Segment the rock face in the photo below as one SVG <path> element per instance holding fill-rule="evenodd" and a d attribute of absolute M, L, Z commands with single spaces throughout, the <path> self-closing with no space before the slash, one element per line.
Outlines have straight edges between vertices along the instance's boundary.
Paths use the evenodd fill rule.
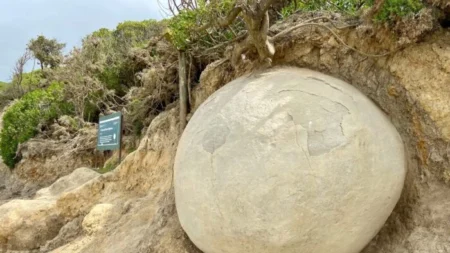
<path fill-rule="evenodd" d="M 240 78 L 230 83 L 211 96 L 196 112 L 189 123 L 180 141 L 175 161 L 175 189 L 176 205 L 182 227 L 196 246 L 206 253 L 228 253 L 249 252 L 272 253 L 311 252 L 318 253 L 359 253 L 382 227 L 396 205 L 403 187 L 406 171 L 405 152 L 401 138 L 394 127 L 380 110 L 366 97 L 356 89 L 340 80 L 310 70 L 286 68 Z"/>
<path fill-rule="evenodd" d="M 84 230 L 87 234 L 91 235 L 99 232 L 103 230 L 106 224 L 110 222 L 118 219 L 121 214 L 120 210 L 117 210 L 114 205 L 110 204 L 98 204 L 92 208 L 88 215 L 84 218 L 82 225 Z"/>
<path fill-rule="evenodd" d="M 59 230 L 62 226 L 63 222 L 59 216 L 54 213 L 55 205 L 54 201 L 48 200 L 22 200 L 16 199 L 8 202 L 0 207 L 0 249 L 17 250 L 30 250 L 39 249 L 40 245 L 44 244 L 47 240 L 52 238 L 57 235 Z"/>
<path fill-rule="evenodd" d="M 57 209 L 56 202 L 59 196 L 64 193 L 70 191 L 92 179 L 100 175 L 96 172 L 87 168 L 79 168 L 69 175 L 61 178 L 49 187 L 39 191 L 35 199 L 30 200 L 14 199 L 0 206 L 0 250 L 37 250 L 49 240 L 57 236 L 61 228 L 64 224 L 64 220 Z"/>
<path fill-rule="evenodd" d="M 7 180 L 10 176 L 10 169 L 3 163 L 1 159 L 0 160 L 0 205 L 7 201 L 7 200 L 10 196 L 9 192 L 6 191 L 6 186 Z"/>
<path fill-rule="evenodd" d="M 36 199 L 52 199 L 59 196 L 64 193 L 72 190 L 78 187 L 88 181 L 99 176 L 99 174 L 93 170 L 88 168 L 78 168 L 70 174 L 66 176 L 60 178 L 54 183 L 50 186 L 46 188 L 39 190 L 36 194 Z"/>
<path fill-rule="evenodd" d="M 67 117 L 63 117 L 60 124 L 55 124 L 51 126 L 52 130 L 47 133 L 53 138 L 47 138 L 44 136 L 39 136 L 28 141 L 20 145 L 18 152 L 22 159 L 13 170 L 6 186 L 7 190 L 13 194 L 25 197 L 30 197 L 34 195 L 38 189 L 49 186 L 58 179 L 71 173 L 77 168 L 84 167 L 97 167 L 104 162 L 105 158 L 100 152 L 95 151 L 97 128 L 93 125 L 87 124 L 81 129 L 77 131 L 65 125 L 68 121 Z"/>
<path fill-rule="evenodd" d="M 173 177 L 173 163 L 176 149 L 180 134 L 178 118 L 179 110 L 175 107 L 160 114 L 153 120 L 139 146 L 137 150 L 128 155 L 116 169 L 101 176 L 61 196 L 57 202 L 59 213 L 68 220 L 84 218 L 79 227 L 77 222 L 61 229 L 60 234 L 50 244 L 50 250 L 56 245 L 60 246 L 51 253 L 149 253 L 201 253 L 189 240 L 179 223 L 175 207 L 175 201 L 172 181 Z M 67 238 L 73 237 L 75 234 L 76 238 L 67 243 Z"/>

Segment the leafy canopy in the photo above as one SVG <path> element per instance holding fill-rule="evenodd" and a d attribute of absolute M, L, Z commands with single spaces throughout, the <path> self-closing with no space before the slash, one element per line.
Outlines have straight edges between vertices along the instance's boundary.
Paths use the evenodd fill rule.
<path fill-rule="evenodd" d="M 55 39 L 48 39 L 42 35 L 34 39 L 30 40 L 28 45 L 28 49 L 32 52 L 34 57 L 39 60 L 42 69 L 46 67 L 50 67 L 53 68 L 57 67 L 60 63 L 62 58 L 62 50 L 65 46 L 65 43 L 60 43 Z"/>

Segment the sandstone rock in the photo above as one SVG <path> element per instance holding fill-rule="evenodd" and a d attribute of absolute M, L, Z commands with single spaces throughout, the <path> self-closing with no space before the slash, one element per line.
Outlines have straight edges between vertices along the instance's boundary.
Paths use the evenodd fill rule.
<path fill-rule="evenodd" d="M 13 178 L 7 186 L 9 191 L 18 195 L 27 196 L 33 195 L 37 189 L 49 186 L 59 178 L 71 174 L 74 169 L 82 167 L 97 167 L 103 164 L 105 158 L 101 152 L 95 151 L 97 131 L 96 127 L 92 126 L 87 126 L 79 131 L 66 140 L 44 138 L 39 136 L 28 141 L 20 145 L 18 149 L 18 153 L 22 158 L 13 171 Z"/>
<path fill-rule="evenodd" d="M 179 137 L 178 108 L 173 108 L 158 115 L 152 122 L 143 138 L 137 151 L 129 154 L 115 170 L 89 182 L 78 188 L 61 196 L 58 201 L 58 210 L 67 220 L 82 216 L 86 216 L 85 228 L 89 231 L 87 223 L 96 212 L 103 220 L 105 215 L 91 210 L 100 208 L 96 205 L 103 203 L 112 204 L 117 211 L 111 212 L 115 215 L 102 221 L 101 229 L 89 235 L 84 228 L 82 234 L 71 242 L 56 249 L 51 252 L 72 253 L 116 253 L 131 252 L 142 253 L 146 252 L 159 253 L 201 253 L 189 240 L 179 223 L 175 207 L 175 201 L 172 181 L 173 163 L 175 152 Z M 120 216 L 116 219 L 115 214 Z"/>
<path fill-rule="evenodd" d="M 6 184 L 11 174 L 10 169 L 0 160 L 0 206 L 2 203 L 2 201 L 6 201 L 6 199 L 8 199 L 10 195 L 9 192 L 6 191 Z"/>
<path fill-rule="evenodd" d="M 175 192 L 177 209 L 181 224 L 193 242 L 205 253 L 231 253 L 248 252 L 271 253 L 304 252 L 325 253 L 358 253 L 377 234 L 394 208 L 401 194 L 406 172 L 405 155 L 402 140 L 394 127 L 382 112 L 366 97 L 353 87 L 339 80 L 310 70 L 286 68 L 241 78 L 232 82 L 214 94 L 198 109 L 189 123 L 180 141 L 175 162 Z"/>
<path fill-rule="evenodd" d="M 48 252 L 57 248 L 73 240 L 79 236 L 82 232 L 82 225 L 83 217 L 78 217 L 66 224 L 61 228 L 57 236 L 51 240 L 49 241 L 42 247 L 40 249 L 41 252 Z"/>
<path fill-rule="evenodd" d="M 1 205 L 6 202 L 10 198 L 11 194 L 6 188 L 6 186 L 8 182 L 11 175 L 11 171 L 8 167 L 8 166 L 3 163 L 3 159 L 0 155 L 0 205 Z M 7 105 L 0 113 L 0 131 L 2 130 L 3 126 L 3 116 L 7 109 L 8 109 L 10 105 Z"/>
<path fill-rule="evenodd" d="M 44 199 L 45 198 L 53 198 L 57 197 L 63 193 L 68 192 L 72 190 L 90 180 L 99 176 L 100 174 L 89 168 L 79 168 L 67 176 L 63 177 L 59 179 L 49 187 L 39 190 L 36 194 L 36 198 Z"/>
<path fill-rule="evenodd" d="M 0 188 L 5 186 L 6 179 L 10 176 L 10 169 L 5 165 L 0 156 Z"/>
<path fill-rule="evenodd" d="M 89 213 L 84 219 L 82 225 L 83 229 L 85 230 L 87 234 L 94 234 L 104 230 L 106 224 L 110 223 L 118 219 L 121 214 L 120 210 L 113 205 L 114 204 L 105 203 L 103 204 L 99 204 L 93 207 Z"/>
<path fill-rule="evenodd" d="M 50 200 L 18 200 L 16 199 L 0 206 L 0 248 L 4 247 L 10 250 L 32 250 L 37 249 L 49 239 L 57 235 L 59 230 L 63 224 L 61 219 L 58 215 L 54 213 L 55 202 Z"/>
<path fill-rule="evenodd" d="M 99 174 L 88 168 L 81 168 L 76 170 L 71 174 L 60 179 L 49 187 L 39 191 L 35 199 L 31 200 L 12 200 L 0 206 L 0 249 L 5 248 L 9 250 L 36 250 L 58 234 L 61 228 L 64 224 L 64 219 L 60 214 L 56 207 L 56 201 L 60 194 L 72 190 L 93 178 L 97 177 Z"/>

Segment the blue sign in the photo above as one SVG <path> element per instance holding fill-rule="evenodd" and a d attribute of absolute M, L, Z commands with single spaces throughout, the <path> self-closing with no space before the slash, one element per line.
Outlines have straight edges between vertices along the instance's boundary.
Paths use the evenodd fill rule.
<path fill-rule="evenodd" d="M 115 150 L 120 149 L 121 145 L 122 123 L 122 115 L 119 111 L 119 113 L 115 113 L 107 116 L 100 117 L 98 130 L 97 147 L 98 150 Z"/>

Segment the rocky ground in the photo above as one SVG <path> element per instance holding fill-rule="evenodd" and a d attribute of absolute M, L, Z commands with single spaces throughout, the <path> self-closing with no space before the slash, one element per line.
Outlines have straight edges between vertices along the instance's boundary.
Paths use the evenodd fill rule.
<path fill-rule="evenodd" d="M 44 251 L 48 251 L 48 248 L 58 246 L 58 242 L 61 240 L 57 235 L 64 232 L 63 225 L 66 227 L 72 225 L 75 221 L 71 221 L 66 224 L 64 220 L 56 210 L 56 202 L 61 194 L 71 191 L 90 180 L 100 175 L 96 172 L 87 168 L 79 168 L 69 175 L 60 178 L 48 188 L 44 188 L 38 191 L 33 199 L 18 199 L 6 200 L 0 207 L 0 241 L 3 251 L 16 250 L 33 250 L 41 248 Z"/>

